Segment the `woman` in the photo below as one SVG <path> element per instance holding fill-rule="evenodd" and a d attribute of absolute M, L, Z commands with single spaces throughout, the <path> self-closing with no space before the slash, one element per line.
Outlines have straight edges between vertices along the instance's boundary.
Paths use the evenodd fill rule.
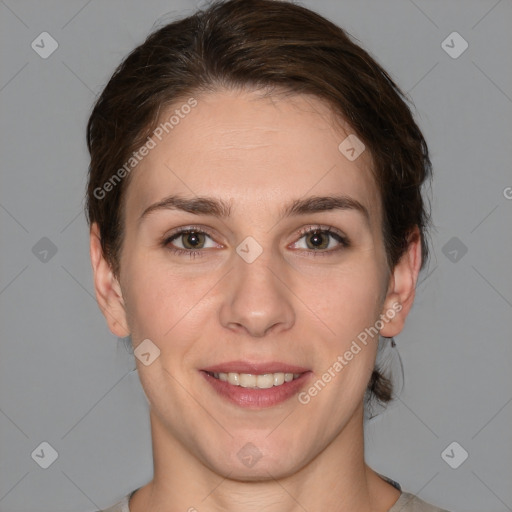
<path fill-rule="evenodd" d="M 374 366 L 380 339 L 390 339 L 399 333 L 412 306 L 418 274 L 427 256 L 425 229 L 429 221 L 419 189 L 431 173 L 427 146 L 400 92 L 385 71 L 339 28 L 315 13 L 290 3 L 265 0 L 229 0 L 159 29 L 129 55 L 118 68 L 95 105 L 87 128 L 91 160 L 87 200 L 91 255 L 97 299 L 111 331 L 119 337 L 131 336 L 141 383 L 149 401 L 155 478 L 108 510 L 125 512 L 194 510 L 293 511 L 299 510 L 374 511 L 439 511 L 370 468 L 364 461 L 363 424 L 368 395 L 385 404 L 392 396 L 391 382 Z"/>

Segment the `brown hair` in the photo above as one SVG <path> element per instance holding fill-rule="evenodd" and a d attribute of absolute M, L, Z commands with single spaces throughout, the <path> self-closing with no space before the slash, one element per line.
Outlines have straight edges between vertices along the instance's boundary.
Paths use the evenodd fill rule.
<path fill-rule="evenodd" d="M 423 265 L 427 257 L 426 229 L 429 219 L 421 194 L 421 187 L 432 171 L 426 143 L 405 101 L 405 96 L 382 67 L 340 28 L 316 13 L 287 1 L 259 0 L 215 1 L 206 9 L 158 29 L 128 55 L 116 70 L 94 106 L 87 127 L 87 143 L 91 157 L 86 203 L 88 223 L 98 222 L 103 252 L 115 275 L 119 276 L 119 259 L 123 238 L 123 200 L 130 176 L 113 183 L 112 178 L 154 131 L 164 108 L 192 95 L 224 88 L 268 88 L 313 95 L 327 102 L 338 119 L 346 121 L 369 150 L 373 161 L 373 170 L 383 206 L 383 232 L 388 263 L 392 269 L 409 245 L 411 232 L 417 225 L 421 238 Z M 367 390 L 381 402 L 390 401 L 392 392 L 391 382 L 375 368 Z M 110 179 L 111 187 L 103 187 Z"/>

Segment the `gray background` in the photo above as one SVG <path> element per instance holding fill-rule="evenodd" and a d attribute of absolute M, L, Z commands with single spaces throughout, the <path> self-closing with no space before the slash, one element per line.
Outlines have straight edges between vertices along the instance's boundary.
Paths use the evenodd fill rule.
<path fill-rule="evenodd" d="M 92 103 L 123 56 L 144 39 L 159 18 L 159 24 L 192 12 L 198 2 L 170 0 L 0 1 L 0 52 L 1 164 L 0 215 L 1 242 L 0 291 L 0 511 L 88 511 L 111 504 L 152 478 L 152 458 L 147 403 L 126 344 L 109 332 L 95 301 L 88 250 L 88 231 L 82 210 L 88 157 L 85 146 L 85 125 Z M 329 1 L 303 2 L 347 29 L 383 64 L 415 103 L 417 117 L 432 150 L 435 178 L 432 186 L 434 223 L 432 260 L 419 285 L 416 303 L 405 330 L 396 340 L 405 368 L 405 388 L 400 398 L 366 427 L 367 461 L 378 471 L 400 482 L 405 489 L 452 511 L 512 511 L 512 445 L 511 320 L 512 296 L 511 259 L 512 175 L 512 4 L 510 0 L 453 1 Z M 440 454 L 454 440 L 470 455 L 457 469 L 452 469 Z M 470 44 L 458 58 L 451 58 L 440 44 L 455 30 Z M 44 60 L 30 46 L 45 30 L 59 43 L 56 51 Z M 58 452 L 58 459 L 46 470 L 30 456 L 45 440 Z M 463 451 L 457 447 L 450 455 L 455 463 Z M 461 42 L 447 43 L 458 51 Z"/>

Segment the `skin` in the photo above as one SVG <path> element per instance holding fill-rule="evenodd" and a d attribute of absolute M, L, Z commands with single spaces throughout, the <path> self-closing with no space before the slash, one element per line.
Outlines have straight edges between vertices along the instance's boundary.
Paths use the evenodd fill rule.
<path fill-rule="evenodd" d="M 327 106 L 317 99 L 306 95 L 262 97 L 260 92 L 223 90 L 195 97 L 199 104 L 150 152 L 131 174 L 125 210 L 125 237 L 120 260 L 120 277 L 116 278 L 102 255 L 97 224 L 91 227 L 90 248 L 97 300 L 111 331 L 119 337 L 131 335 L 134 348 L 148 337 L 160 350 L 160 355 L 147 367 L 136 358 L 140 379 L 150 405 L 155 478 L 135 493 L 130 502 L 130 511 L 202 511 L 287 512 L 319 510 L 387 512 L 401 493 L 378 476 L 364 461 L 363 428 L 363 396 L 374 365 L 378 340 L 375 336 L 308 404 L 299 403 L 296 396 L 277 406 L 256 410 L 238 407 L 218 396 L 199 372 L 200 368 L 231 360 L 280 361 L 312 369 L 312 384 L 347 350 L 357 335 L 399 304 L 402 309 L 380 329 L 383 336 L 398 335 L 412 304 L 422 256 L 418 236 L 412 237 L 407 251 L 394 269 L 388 269 L 384 247 L 381 204 L 371 172 L 372 160 L 368 150 L 351 163 L 337 148 L 351 131 L 334 123 Z M 231 216 L 223 218 L 168 209 L 155 211 L 138 221 L 144 209 L 171 194 L 216 197 L 231 203 Z M 281 207 L 293 199 L 344 194 L 366 206 L 368 219 L 354 209 L 325 211 L 279 218 Z M 171 247 L 190 247 L 190 238 L 180 236 L 165 248 L 162 241 L 178 228 L 193 225 L 209 230 L 200 257 L 173 254 Z M 342 232 L 351 242 L 347 248 L 324 233 L 322 249 L 311 247 L 313 235 L 299 235 L 300 228 L 328 225 Z M 235 248 L 249 235 L 264 249 L 261 255 L 250 264 L 238 255 Z M 253 467 L 246 467 L 236 454 L 248 441 L 255 445 L 262 456 Z"/>

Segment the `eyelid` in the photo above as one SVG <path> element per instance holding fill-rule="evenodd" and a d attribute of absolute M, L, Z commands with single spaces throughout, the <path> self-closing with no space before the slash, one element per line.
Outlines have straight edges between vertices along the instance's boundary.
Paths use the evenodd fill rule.
<path fill-rule="evenodd" d="M 347 236 L 341 230 L 329 225 L 310 225 L 295 231 L 294 236 L 295 241 L 288 245 L 292 245 L 297 243 L 306 235 L 310 233 L 319 232 L 326 233 L 336 239 L 341 247 L 327 250 L 302 250 L 308 253 L 312 253 L 316 255 L 323 254 L 327 255 L 336 252 L 341 248 L 345 248 L 351 245 Z M 215 240 L 216 236 L 208 227 L 197 225 L 179 226 L 163 237 L 162 246 L 167 247 L 172 241 L 189 232 L 196 232 L 204 234 L 211 238 L 214 242 L 222 248 L 224 244 L 220 244 Z M 177 254 L 181 254 L 185 253 L 191 256 L 199 255 L 199 253 L 205 252 L 205 248 L 195 249 L 183 249 L 176 247 L 171 248 Z"/>
<path fill-rule="evenodd" d="M 170 232 L 165 234 L 163 238 L 164 242 L 177 238 L 181 235 L 190 232 L 196 232 L 203 233 L 207 235 L 212 239 L 217 236 L 213 231 L 208 228 L 204 226 L 196 225 L 188 225 L 186 226 L 182 226 L 175 229 Z"/>
<path fill-rule="evenodd" d="M 161 243 L 162 247 L 170 251 L 174 254 L 180 256 L 186 256 L 193 260 L 197 257 L 202 257 L 206 251 L 205 248 L 196 249 L 183 249 L 179 247 L 175 247 L 171 245 L 171 242 L 189 232 L 195 232 L 204 234 L 210 238 L 215 244 L 223 246 L 215 241 L 214 236 L 209 229 L 203 226 L 191 225 L 187 226 L 183 226 L 176 228 L 164 236 Z"/>
<path fill-rule="evenodd" d="M 315 255 L 328 255 L 336 252 L 340 250 L 351 246 L 351 242 L 347 236 L 340 230 L 330 225 L 312 225 L 300 229 L 295 235 L 295 237 L 299 237 L 291 245 L 297 244 L 306 234 L 317 232 L 326 233 L 337 240 L 339 247 L 327 250 L 304 250 L 305 252 L 314 254 Z"/>
<path fill-rule="evenodd" d="M 298 236 L 303 236 L 311 232 L 327 232 L 332 233 L 337 235 L 341 238 L 348 241 L 348 237 L 340 230 L 330 225 L 310 225 L 297 231 L 296 234 Z"/>
<path fill-rule="evenodd" d="M 188 225 L 186 226 L 182 226 L 174 229 L 170 232 L 165 234 L 163 238 L 166 240 L 173 237 L 187 232 L 194 231 L 204 233 L 212 237 L 217 236 L 208 227 L 197 225 Z M 294 236 L 303 236 L 309 232 L 320 231 L 326 231 L 334 233 L 338 235 L 342 238 L 348 240 L 346 235 L 338 229 L 330 225 L 321 225 L 310 225 L 295 231 Z"/>

